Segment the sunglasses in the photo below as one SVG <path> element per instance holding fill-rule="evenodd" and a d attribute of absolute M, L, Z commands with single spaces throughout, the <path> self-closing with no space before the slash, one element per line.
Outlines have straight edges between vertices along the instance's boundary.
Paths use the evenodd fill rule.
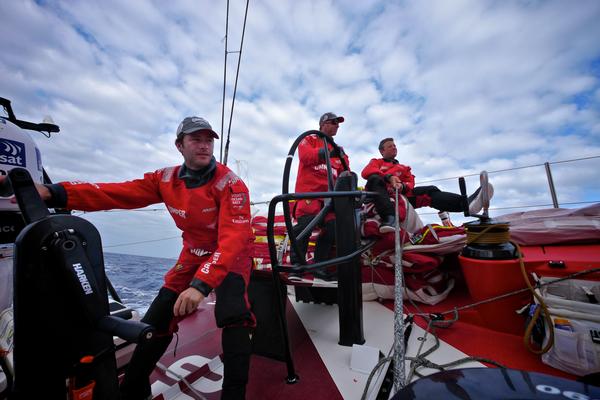
<path fill-rule="evenodd" d="M 335 125 L 339 125 L 339 122 L 336 120 L 329 120 L 325 122 L 328 124 Z"/>

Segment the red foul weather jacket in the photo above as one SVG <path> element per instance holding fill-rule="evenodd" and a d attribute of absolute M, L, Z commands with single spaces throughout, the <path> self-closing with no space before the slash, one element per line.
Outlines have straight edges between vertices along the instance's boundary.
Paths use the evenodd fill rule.
<path fill-rule="evenodd" d="M 328 191 L 328 187 L 327 168 L 324 156 L 318 151 L 324 149 L 323 139 L 315 135 L 309 135 L 302 140 L 298 146 L 299 158 L 299 162 L 298 171 L 295 188 L 295 193 L 312 192 L 324 192 Z M 310 215 L 317 214 L 322 206 L 322 201 L 316 200 L 299 200 L 295 209 L 295 217 L 297 218 L 303 215 Z M 339 157 L 331 157 L 330 160 L 334 183 L 340 173 L 344 171 L 343 165 Z M 350 169 L 348 156 L 342 151 L 343 157 L 347 165 Z M 333 147 L 329 142 L 327 151 L 331 151 Z"/>
<path fill-rule="evenodd" d="M 378 175 L 384 178 L 388 175 L 399 177 L 401 181 L 405 186 L 404 194 L 410 196 L 415 185 L 414 176 L 411 172 L 411 167 L 401 164 L 395 159 L 390 160 L 381 158 L 379 159 L 371 159 L 368 165 L 362 170 L 361 175 L 364 179 L 366 179 L 373 174 Z"/>
<path fill-rule="evenodd" d="M 67 194 L 67 208 L 85 211 L 93 211 L 111 209 L 132 209 L 163 202 L 178 228 L 182 230 L 183 248 L 176 265 L 165 277 L 165 287 L 180 292 L 189 286 L 191 278 L 197 279 L 209 286 L 208 291 L 219 286 L 229 271 L 240 274 L 247 283 L 250 275 L 250 252 L 254 237 L 250 223 L 250 202 L 248 188 L 230 169 L 217 162 L 214 175 L 205 185 L 188 189 L 183 179 L 179 178 L 180 166 L 164 168 L 151 173 L 146 173 L 142 179 L 118 183 L 106 183 L 66 182 L 61 183 Z M 192 268 L 193 276 L 188 276 L 184 283 L 182 277 L 177 277 L 177 270 Z"/>

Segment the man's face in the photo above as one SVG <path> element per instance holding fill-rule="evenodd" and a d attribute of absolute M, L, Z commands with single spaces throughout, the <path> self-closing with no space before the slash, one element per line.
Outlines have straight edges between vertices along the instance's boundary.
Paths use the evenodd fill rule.
<path fill-rule="evenodd" d="M 184 162 L 187 167 L 194 170 L 198 170 L 208 165 L 212 159 L 214 147 L 214 139 L 209 131 L 199 131 L 183 135 L 182 141 L 176 141 L 176 146 L 184 158 Z"/>
<path fill-rule="evenodd" d="M 339 122 L 336 120 L 329 120 L 320 125 L 320 129 L 323 133 L 330 137 L 331 137 L 335 136 L 339 127 Z"/>
<path fill-rule="evenodd" d="M 383 147 L 381 151 L 380 151 L 383 158 L 389 159 L 390 158 L 395 158 L 397 154 L 397 150 L 394 142 L 392 141 L 388 141 L 383 144 Z"/>

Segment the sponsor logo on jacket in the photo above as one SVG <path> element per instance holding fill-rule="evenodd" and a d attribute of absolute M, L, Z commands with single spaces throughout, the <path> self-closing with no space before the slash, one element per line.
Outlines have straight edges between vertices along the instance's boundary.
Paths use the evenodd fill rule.
<path fill-rule="evenodd" d="M 325 164 L 319 164 L 314 166 L 313 165 L 313 169 L 317 171 L 327 171 L 327 165 Z M 333 177 L 337 177 L 338 173 L 338 171 L 334 168 L 332 168 L 332 173 Z"/>
<path fill-rule="evenodd" d="M 236 209 L 242 209 L 244 205 L 245 205 L 247 201 L 247 197 L 246 193 L 241 192 L 243 193 L 232 193 L 231 198 L 231 203 L 233 208 Z"/>
<path fill-rule="evenodd" d="M 209 255 L 213 252 L 198 248 L 193 248 L 189 249 L 190 253 L 195 255 L 199 257 Z"/>
<path fill-rule="evenodd" d="M 83 185 L 87 184 L 92 186 L 97 189 L 100 189 L 99 185 L 95 184 L 97 183 L 93 183 L 82 181 L 77 180 L 73 181 L 69 181 L 69 184 L 74 185 Z"/>
<path fill-rule="evenodd" d="M 202 267 L 201 270 L 201 272 L 205 274 L 209 274 L 211 266 L 217 263 L 220 257 L 220 255 L 221 253 L 217 251 L 218 252 L 215 252 L 210 262 L 205 263 Z"/>
<path fill-rule="evenodd" d="M 26 156 L 25 147 L 24 143 L 11 140 L 7 139 L 2 139 L 0 142 L 0 163 L 15 166 L 22 167 L 26 167 Z"/>
<path fill-rule="evenodd" d="M 178 216 L 185 219 L 186 217 L 186 211 L 184 210 L 177 209 L 173 207 L 167 205 L 167 208 L 170 213 Z"/>

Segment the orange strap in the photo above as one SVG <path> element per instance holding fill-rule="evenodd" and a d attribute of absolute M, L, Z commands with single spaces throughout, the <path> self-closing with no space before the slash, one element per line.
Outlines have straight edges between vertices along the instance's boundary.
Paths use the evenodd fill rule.
<path fill-rule="evenodd" d="M 75 389 L 74 387 L 70 387 L 70 400 L 93 400 L 93 392 L 96 382 L 92 381 L 84 386 L 80 388 Z"/>

